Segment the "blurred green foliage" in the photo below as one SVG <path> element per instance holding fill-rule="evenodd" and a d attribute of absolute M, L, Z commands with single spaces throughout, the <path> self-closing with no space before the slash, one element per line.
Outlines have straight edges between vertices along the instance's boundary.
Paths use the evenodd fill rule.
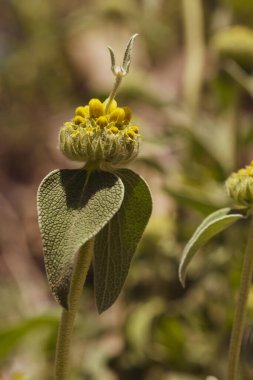
<path fill-rule="evenodd" d="M 185 290 L 181 288 L 177 275 L 179 258 L 185 243 L 204 216 L 212 211 L 230 204 L 224 189 L 224 181 L 231 172 L 248 163 L 252 158 L 253 127 L 252 84 L 253 67 L 247 67 L 247 71 L 230 57 L 219 57 L 210 41 L 221 30 L 238 24 L 253 28 L 252 0 L 226 0 L 202 1 L 203 11 L 205 64 L 198 96 L 198 108 L 193 115 L 183 95 L 186 58 L 186 36 L 181 1 L 128 0 L 121 2 L 114 0 L 75 1 L 24 0 L 0 2 L 1 25 L 0 30 L 0 58 L 1 136 L 0 143 L 1 187 L 0 202 L 2 219 L 0 226 L 1 245 L 0 268 L 1 277 L 0 342 L 0 379 L 51 380 L 59 308 L 49 294 L 43 263 L 41 243 L 36 220 L 36 192 L 39 182 L 50 169 L 74 166 L 62 157 L 57 149 L 57 133 L 61 124 L 70 118 L 75 106 L 85 104 L 89 97 L 107 97 L 113 81 L 106 44 L 110 45 L 120 53 L 120 48 L 134 32 L 139 33 L 130 74 L 119 92 L 118 100 L 132 107 L 135 117 L 144 137 L 141 155 L 134 165 L 150 184 L 154 195 L 154 214 L 137 253 L 120 301 L 99 318 L 93 302 L 92 284 L 93 274 L 89 276 L 76 326 L 72 349 L 73 369 L 70 380 L 84 379 L 89 380 L 201 380 L 211 375 L 221 379 L 225 377 L 227 352 L 247 226 L 247 221 L 240 222 L 208 244 L 199 254 L 191 265 Z M 250 379 L 250 364 L 247 356 L 243 379 Z M 249 300 L 249 325 L 253 315 L 253 301 Z"/>

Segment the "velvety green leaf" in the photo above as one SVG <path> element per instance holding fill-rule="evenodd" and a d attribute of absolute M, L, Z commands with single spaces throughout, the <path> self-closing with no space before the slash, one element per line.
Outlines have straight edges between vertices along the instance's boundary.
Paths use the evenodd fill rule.
<path fill-rule="evenodd" d="M 223 208 L 213 213 L 206 218 L 204 220 L 196 230 L 184 249 L 182 257 L 179 268 L 179 278 L 183 286 L 185 285 L 185 278 L 187 269 L 190 262 L 197 250 L 202 246 L 215 235 L 224 230 L 234 223 L 239 219 L 244 218 L 243 212 L 239 211 L 233 211 L 229 208 Z"/>
<path fill-rule="evenodd" d="M 152 201 L 150 192 L 148 187 L 142 178 L 133 172 L 127 169 L 122 169 L 115 172 L 121 179 L 125 187 L 125 197 L 119 210 L 106 226 L 100 231 L 95 240 L 94 257 L 94 277 L 96 300 L 97 306 L 100 313 L 112 305 L 118 296 L 125 281 L 133 255 L 139 242 L 152 211 Z"/>
<path fill-rule="evenodd" d="M 118 210 L 122 202 L 124 195 L 124 187 L 120 178 L 111 173 L 102 171 L 90 172 L 80 170 L 57 170 L 49 174 L 41 183 L 38 193 L 38 204 L 39 222 L 43 241 L 45 260 L 45 264 L 49 282 L 52 292 L 59 303 L 66 308 L 68 307 L 68 295 L 73 269 L 73 263 L 75 255 L 84 243 L 96 235 L 109 221 Z"/>

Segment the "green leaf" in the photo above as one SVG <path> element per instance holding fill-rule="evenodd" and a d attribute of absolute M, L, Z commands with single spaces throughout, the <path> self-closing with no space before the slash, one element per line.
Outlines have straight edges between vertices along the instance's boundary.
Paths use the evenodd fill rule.
<path fill-rule="evenodd" d="M 225 208 L 218 210 L 211 214 L 206 218 L 204 220 L 196 230 L 191 238 L 185 247 L 180 264 L 179 269 L 179 279 L 183 286 L 185 286 L 185 281 L 186 273 L 189 264 L 191 260 L 199 248 L 205 244 L 209 240 L 214 236 L 227 228 L 238 220 L 245 217 L 242 211 L 238 210 L 234 211 L 229 208 Z"/>
<path fill-rule="evenodd" d="M 68 308 L 68 296 L 73 269 L 73 264 L 74 258 L 79 249 L 89 240 L 97 234 L 109 221 L 118 210 L 122 202 L 124 195 L 124 186 L 120 178 L 108 172 L 98 171 L 88 172 L 83 169 L 75 170 L 57 170 L 49 174 L 41 183 L 38 193 L 38 211 L 40 228 L 43 240 L 45 264 L 49 282 L 52 292 L 56 299 L 63 307 Z"/>
<path fill-rule="evenodd" d="M 112 305 L 118 296 L 126 279 L 130 264 L 138 243 L 139 242 L 152 211 L 152 198 L 148 186 L 142 178 L 128 169 L 122 169 L 115 172 L 121 179 L 125 187 L 125 197 L 119 210 L 106 226 L 100 231 L 95 240 L 94 257 L 94 277 L 96 300 L 98 311 L 102 312 Z"/>
<path fill-rule="evenodd" d="M 141 360 L 145 359 L 148 350 L 150 346 L 151 335 L 152 337 L 151 330 L 153 333 L 154 327 L 154 320 L 162 314 L 166 313 L 166 306 L 164 301 L 159 297 L 152 297 L 148 302 L 140 303 L 137 307 L 136 305 L 134 309 L 127 321 L 125 331 L 127 342 L 128 342 L 135 357 L 135 360 Z"/>
<path fill-rule="evenodd" d="M 22 340 L 27 334 L 33 331 L 37 331 L 45 327 L 48 328 L 56 328 L 58 324 L 58 318 L 51 316 L 41 316 L 29 319 L 20 322 L 12 326 L 5 327 L 0 330 L 0 359 L 2 360 L 6 358 L 10 353 Z"/>

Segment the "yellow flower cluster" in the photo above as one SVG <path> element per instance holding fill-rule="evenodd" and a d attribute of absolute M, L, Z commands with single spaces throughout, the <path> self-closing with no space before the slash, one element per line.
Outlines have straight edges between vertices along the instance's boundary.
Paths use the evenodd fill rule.
<path fill-rule="evenodd" d="M 233 173 L 231 175 L 226 182 L 226 188 L 229 196 L 233 199 L 239 204 L 245 205 L 249 205 L 253 203 L 253 160 L 248 166 Z"/>
<path fill-rule="evenodd" d="M 60 148 L 63 154 L 72 160 L 81 161 L 86 161 L 95 163 L 95 167 L 121 165 L 133 160 L 138 155 L 140 135 L 138 126 L 130 124 L 132 113 L 130 107 L 118 107 L 115 99 L 108 105 L 108 99 L 103 103 L 98 99 L 91 99 L 88 105 L 76 107 L 75 115 L 72 121 L 66 123 L 61 129 L 59 134 Z"/>

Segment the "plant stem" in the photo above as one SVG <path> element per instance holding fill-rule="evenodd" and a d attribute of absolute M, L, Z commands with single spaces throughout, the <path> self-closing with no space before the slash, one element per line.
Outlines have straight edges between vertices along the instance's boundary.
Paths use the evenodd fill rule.
<path fill-rule="evenodd" d="M 108 100 L 106 104 L 105 111 L 105 113 L 107 113 L 112 102 L 115 97 L 117 91 L 119 87 L 123 77 L 123 76 L 119 74 L 117 75 L 116 76 L 116 77 L 114 85 L 112 90 L 109 96 Z"/>
<path fill-rule="evenodd" d="M 93 253 L 93 238 L 84 244 L 84 246 L 80 250 L 78 254 L 73 273 L 72 280 L 70 288 L 69 297 L 69 310 L 63 309 L 62 314 L 61 320 L 58 333 L 58 337 L 56 349 L 55 366 L 55 380 L 66 380 L 67 376 L 69 357 L 70 346 L 73 328 L 74 321 L 83 287 L 86 277 L 91 261 Z"/>
<path fill-rule="evenodd" d="M 234 83 L 232 90 L 231 88 L 232 97 L 231 101 L 230 120 L 230 134 L 228 138 L 229 143 L 230 141 L 231 147 L 231 171 L 233 171 L 237 169 L 240 164 L 240 162 L 238 162 L 239 154 L 239 145 L 238 147 L 239 139 L 239 132 L 240 120 L 241 112 L 240 114 L 241 106 L 241 90 L 238 84 Z"/>
<path fill-rule="evenodd" d="M 229 350 L 228 369 L 227 380 L 236 380 L 238 371 L 239 361 L 244 328 L 245 324 L 246 314 L 246 310 L 247 302 L 251 284 L 253 271 L 253 218 L 251 218 L 251 222 L 250 227 L 247 245 L 246 247 L 242 270 L 240 283 L 238 297 L 233 325 Z"/>
<path fill-rule="evenodd" d="M 200 92 L 202 86 L 204 67 L 205 52 L 204 35 L 204 28 L 203 11 L 202 0 L 182 0 L 182 4 L 183 18 L 184 22 L 186 51 L 183 93 L 184 101 L 192 115 L 194 117 L 198 109 L 199 104 Z"/>

